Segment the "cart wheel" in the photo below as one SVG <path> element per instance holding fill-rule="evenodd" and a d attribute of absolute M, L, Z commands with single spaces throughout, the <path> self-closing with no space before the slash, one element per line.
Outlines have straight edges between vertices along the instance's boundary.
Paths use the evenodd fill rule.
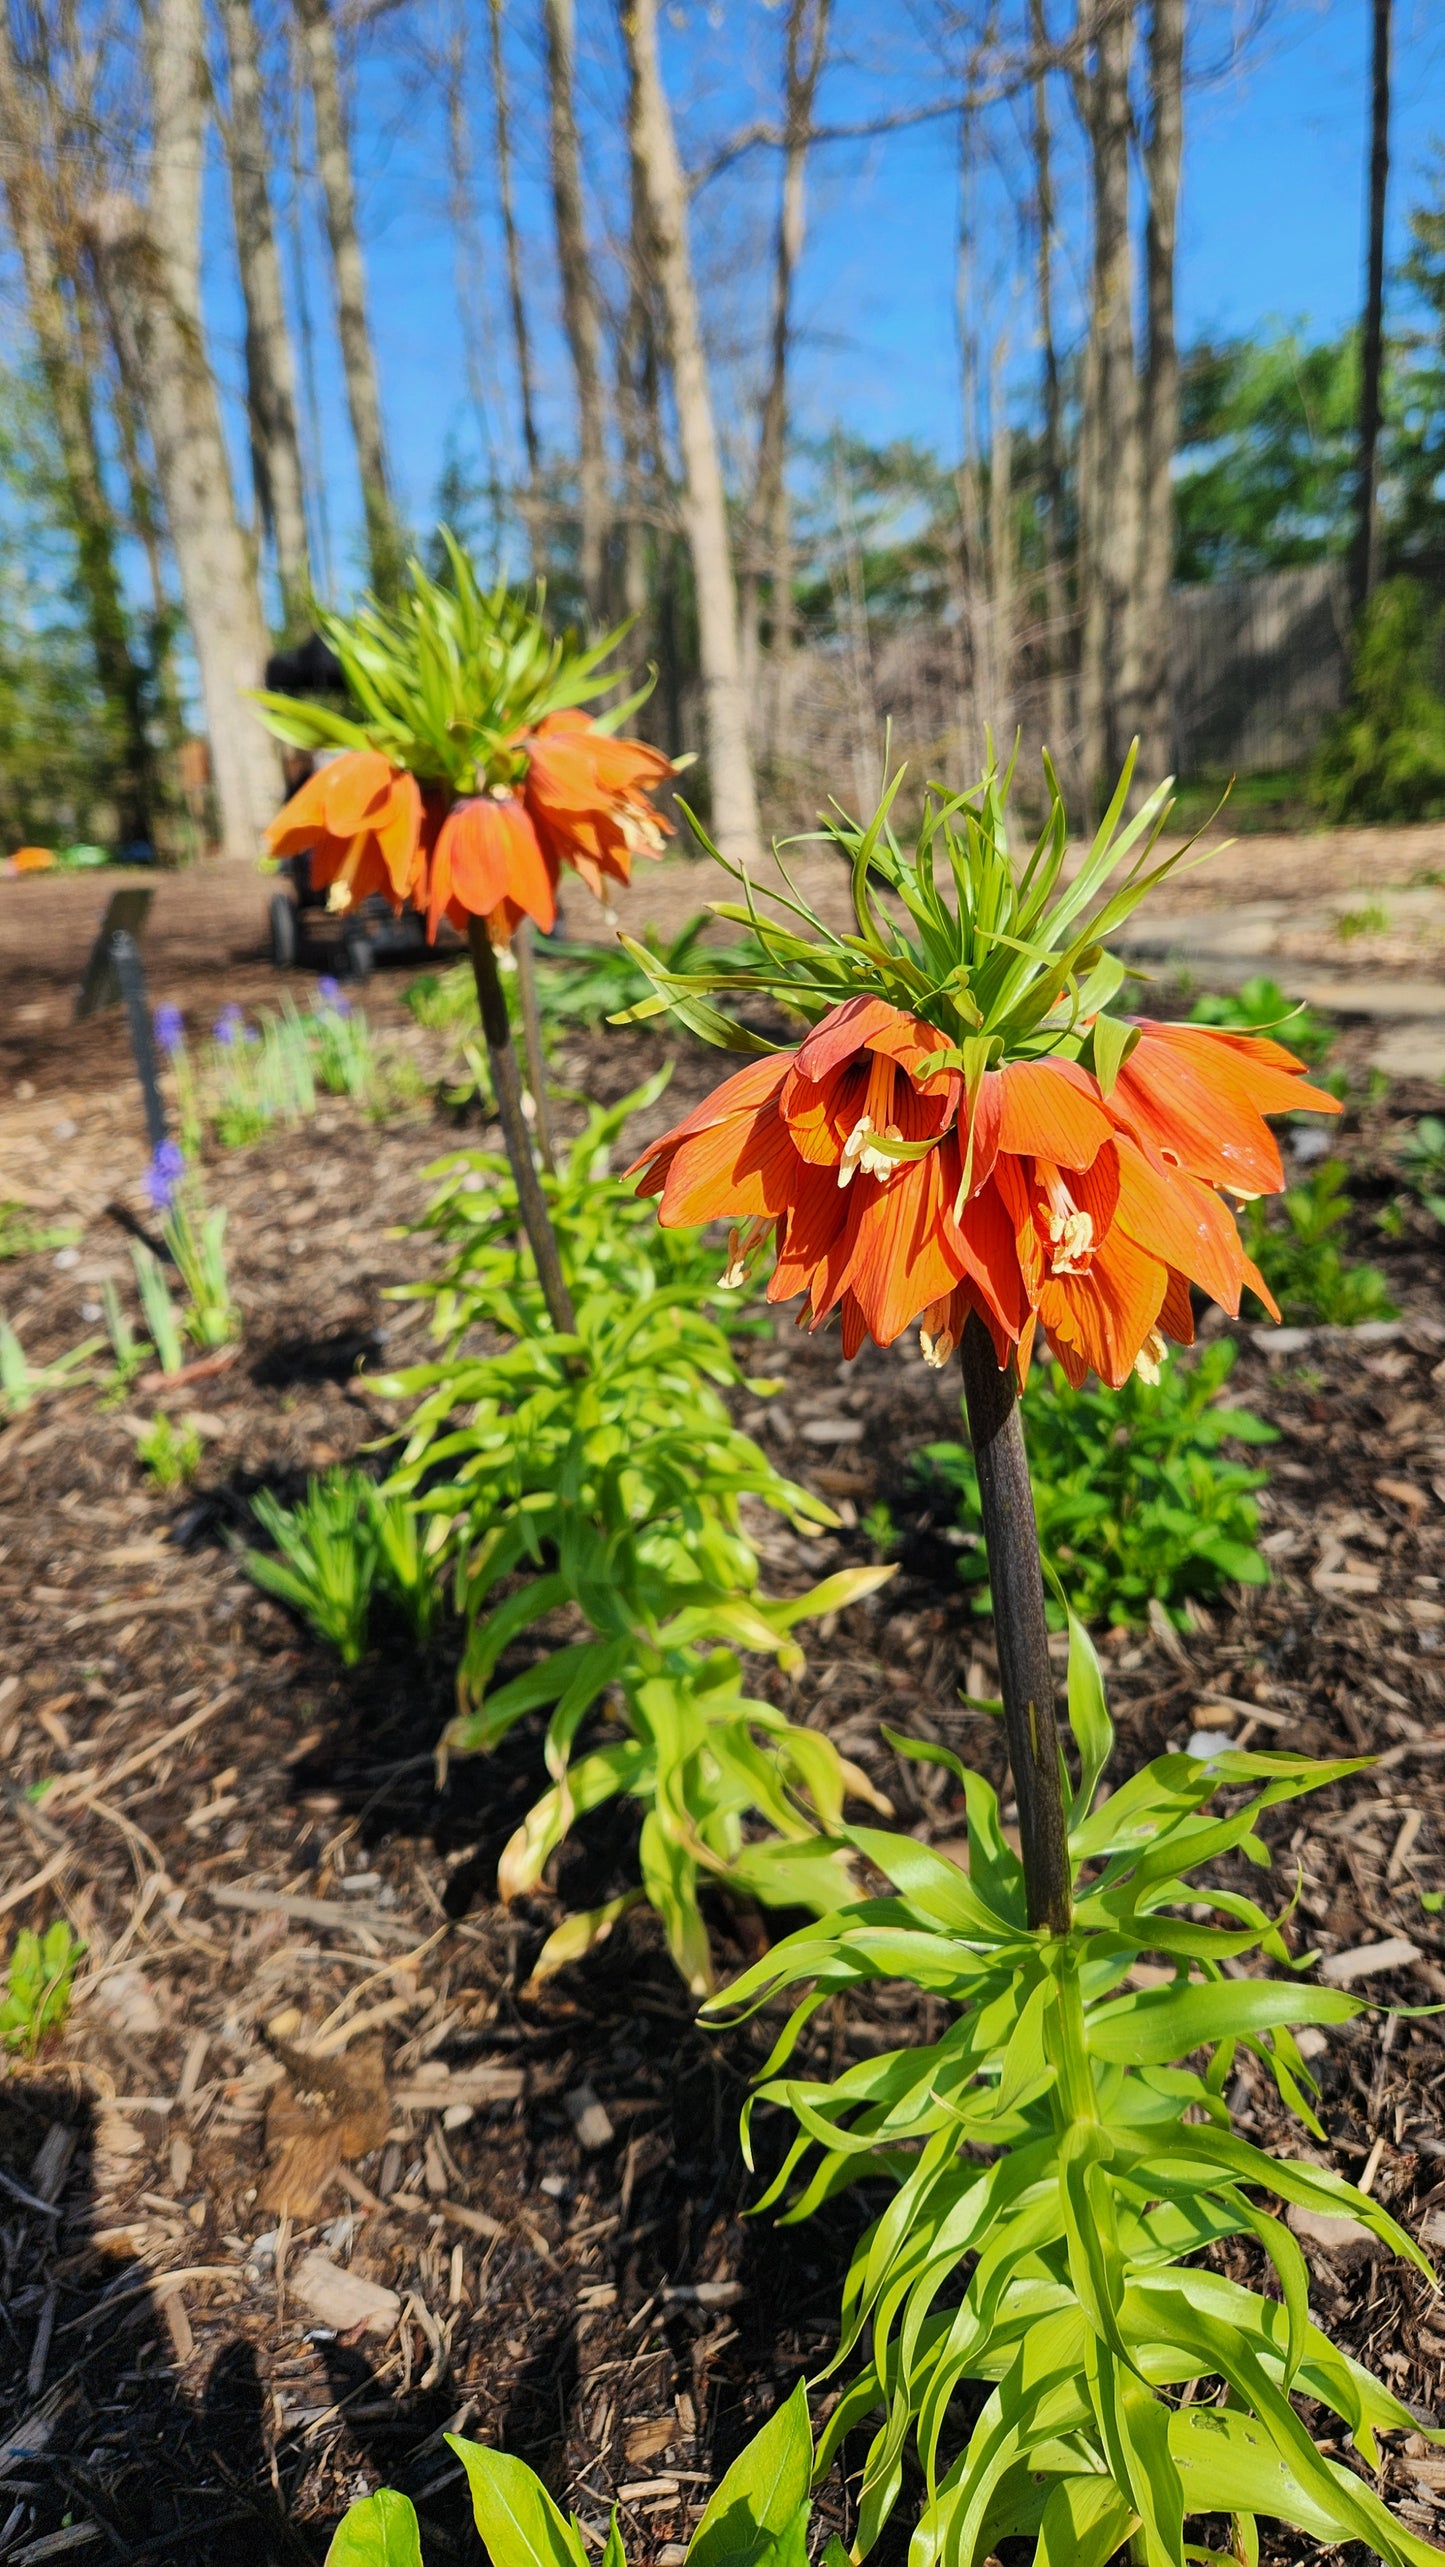
<path fill-rule="evenodd" d="M 375 966 L 375 949 L 369 936 L 361 928 L 346 937 L 344 949 L 346 955 L 348 976 L 359 982 L 369 981 Z"/>
<path fill-rule="evenodd" d="M 271 954 L 274 966 L 279 969 L 291 969 L 296 965 L 298 948 L 298 926 L 296 910 L 290 897 L 281 891 L 271 896 L 269 907 Z"/>

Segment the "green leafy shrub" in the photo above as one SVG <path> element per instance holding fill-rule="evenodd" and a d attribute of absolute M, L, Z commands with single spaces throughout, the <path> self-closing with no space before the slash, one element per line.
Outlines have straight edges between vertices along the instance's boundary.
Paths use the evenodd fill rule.
<path fill-rule="evenodd" d="M 378 1589 L 394 1602 L 420 1645 L 431 1639 L 444 1600 L 432 1532 L 408 1499 L 396 1492 L 381 1492 L 364 1471 L 337 1465 L 309 1480 L 305 1496 L 295 1508 L 284 1507 L 271 1491 L 260 1491 L 252 1501 L 252 1512 L 277 1547 L 274 1554 L 248 1549 L 244 1563 L 255 1581 L 302 1616 L 352 1666 L 366 1653 L 371 1603 Z"/>
<path fill-rule="evenodd" d="M 1274 1295 L 1286 1324 L 1352 1326 L 1397 1315 L 1386 1276 L 1378 1267 L 1346 1260 L 1340 1236 L 1349 1221 L 1350 1209 L 1345 1170 L 1338 1160 L 1325 1160 L 1304 1181 L 1267 1204 L 1261 1200 L 1246 1205 L 1242 1225 L 1245 1246 Z"/>
<path fill-rule="evenodd" d="M 804 1531 L 836 1521 L 824 1503 L 780 1475 L 755 1442 L 734 1427 L 721 1393 L 742 1380 L 725 1328 L 698 1305 L 704 1281 L 716 1283 L 716 1253 L 687 1232 L 659 1232 L 648 1205 L 607 1172 L 610 1148 L 631 1112 L 660 1094 L 659 1079 L 608 1112 L 596 1112 L 547 1191 L 564 1270 L 578 1313 L 575 1339 L 548 1328 L 505 1163 L 478 1151 L 451 1157 L 424 1223 L 452 1253 L 437 1281 L 406 1290 L 433 1300 L 444 1355 L 387 1380 L 386 1393 L 418 1402 L 391 1483 L 443 1526 L 467 1625 L 449 1753 L 486 1753 L 526 1714 L 546 1707 L 549 1786 L 504 1853 L 499 1882 L 507 1897 L 532 1888 L 578 1816 L 624 1793 L 642 1804 L 641 1887 L 559 1927 L 537 1964 L 539 1976 L 574 1958 L 644 1895 L 659 1912 L 678 1968 L 696 1991 L 712 1983 L 698 1889 L 708 1877 L 767 1902 L 829 1908 L 846 1889 L 846 1871 L 831 1844 L 847 1790 L 877 1796 L 820 1732 L 797 1727 L 743 1688 L 741 1651 L 800 1666 L 794 1627 L 868 1592 L 887 1570 L 845 1570 L 797 1598 L 763 1596 L 757 1552 L 742 1523 L 741 1501 L 757 1499 Z M 521 1642 L 540 1651 L 530 1667 L 494 1686 L 502 1656 Z M 543 1626 L 566 1606 L 588 1634 L 551 1646 Z M 573 1761 L 584 1722 L 603 1723 L 595 1742 Z M 503 1351 L 479 1351 L 483 1330 Z"/>
<path fill-rule="evenodd" d="M 1133 1377 L 1119 1392 L 1096 1386 L 1073 1389 L 1055 1364 L 1034 1374 L 1023 1405 L 1041 1547 L 1086 1621 L 1143 1622 L 1153 1600 L 1182 1622 L 1184 1600 L 1211 1592 L 1226 1580 L 1262 1584 L 1269 1573 L 1254 1540 L 1259 1519 L 1251 1494 L 1268 1476 L 1223 1455 L 1226 1441 L 1258 1446 L 1275 1440 L 1275 1430 L 1249 1411 L 1216 1405 L 1237 1358 L 1234 1343 L 1220 1339 L 1189 1362 L 1170 1359 L 1155 1386 Z M 974 1458 L 968 1445 L 944 1441 L 927 1446 L 919 1462 L 960 1492 L 959 1521 L 979 1538 L 958 1563 L 960 1576 L 976 1589 L 975 1608 L 991 1613 Z"/>
<path fill-rule="evenodd" d="M 169 1491 L 188 1483 L 199 1469 L 202 1453 L 201 1439 L 196 1429 L 184 1422 L 178 1427 L 165 1412 L 158 1412 L 149 1425 L 136 1437 L 136 1453 L 142 1467 L 160 1490 Z"/>
<path fill-rule="evenodd" d="M 1400 576 L 1380 585 L 1364 610 L 1357 632 L 1349 703 L 1329 729 L 1316 757 L 1312 775 L 1313 797 L 1329 821 L 1409 822 L 1445 815 L 1445 613 L 1417 580 Z"/>
<path fill-rule="evenodd" d="M 712 2496 L 688 2543 L 685 2567 L 806 2567 L 813 2451 L 805 2388 L 801 2385 L 739 2455 Z M 476 2526 L 493 2567 L 593 2567 L 585 2536 L 575 2515 L 563 2515 L 534 2471 L 508 2455 L 449 2433 L 445 2438 L 466 2472 Z M 328 2550 L 326 2567 L 422 2567 L 419 2526 L 410 2500 L 393 2490 L 383 2490 L 352 2505 Z M 615 2509 L 600 2567 L 627 2567 Z M 846 2554 L 835 2537 L 827 2546 L 821 2567 L 845 2567 Z"/>
<path fill-rule="evenodd" d="M 1336 1032 L 1330 1021 L 1308 1006 L 1291 1001 L 1275 979 L 1257 974 L 1244 982 L 1235 992 L 1202 994 L 1190 1009 L 1190 1022 L 1232 1030 L 1266 1033 L 1281 1041 L 1309 1065 L 1318 1064 L 1332 1047 Z"/>
<path fill-rule="evenodd" d="M 1169 1754 L 1101 1796 L 1113 1735 L 1091 1644 L 1072 1622 L 1068 1707 L 1082 1774 L 1068 1816 L 1076 1905 L 1067 1935 L 1027 1929 L 1024 1879 L 990 1786 L 943 1748 L 912 1744 L 908 1753 L 952 1770 L 967 1797 L 968 1868 L 910 1838 L 858 1827 L 844 1833 L 889 1889 L 799 1930 L 746 1972 L 708 2012 L 736 2019 L 793 1992 L 794 2003 L 753 2099 L 785 2110 L 799 2130 L 765 2199 L 799 2221 L 851 2182 L 886 2184 L 893 2197 L 858 2242 L 844 2288 L 838 2369 L 849 2375 L 822 2437 L 816 2467 L 825 2468 L 850 2430 L 878 2416 L 859 2491 L 856 2555 L 871 2550 L 898 2501 L 910 2439 L 923 2469 L 926 2496 L 909 2555 L 918 2567 L 979 2567 L 1013 2535 L 1034 2540 L 1035 2567 L 1099 2567 L 1124 2550 L 1159 2567 L 1218 2556 L 1257 2560 L 1259 2516 L 1326 2544 L 1358 2540 L 1389 2567 L 1423 2567 L 1440 2553 L 1393 2518 L 1367 2481 L 1324 2448 L 1293 2402 L 1309 2398 L 1338 2418 L 1372 2472 L 1378 2432 L 1418 2430 L 1410 2409 L 1312 2322 L 1307 2268 L 1297 2239 L 1259 2196 L 1354 2220 L 1424 2273 L 1427 2258 L 1380 2205 L 1323 2165 L 1268 2155 L 1232 2132 L 1226 2097 L 1237 2062 L 1249 2057 L 1316 2141 L 1322 2137 L 1295 2028 L 1346 2023 L 1365 2001 L 1303 1980 L 1278 1924 L 1250 1899 L 1191 1876 L 1231 1853 L 1267 1867 L 1260 1816 L 1359 1767 L 1229 1751 L 1209 1762 Z M 855 2061 L 833 2080 L 789 2072 L 791 2054 L 819 2006 L 881 1981 L 920 1987 L 953 2012 L 940 2039 Z M 1279 2296 L 1247 2288 L 1202 2260 L 1229 2237 L 1261 2250 Z M 1191 2517 L 1231 2517 L 1225 2551 L 1185 2536 Z M 1162 1984 L 1131 1985 L 1138 1964 L 1171 1973 Z M 954 2408 L 969 2383 L 971 2427 Z"/>
<path fill-rule="evenodd" d="M 47 2035 L 62 2028 L 69 2011 L 74 1974 L 85 1949 L 64 1920 L 55 1921 L 42 1938 L 29 1928 L 20 1930 L 13 1945 L 0 2004 L 0 2040 L 8 2051 L 35 2057 Z"/>

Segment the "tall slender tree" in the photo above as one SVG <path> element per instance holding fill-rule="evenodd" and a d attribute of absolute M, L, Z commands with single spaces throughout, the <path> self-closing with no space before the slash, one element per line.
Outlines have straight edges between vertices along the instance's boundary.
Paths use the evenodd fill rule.
<path fill-rule="evenodd" d="M 1146 244 L 1147 354 L 1141 390 L 1142 503 L 1138 601 L 1140 681 L 1138 716 L 1141 741 L 1140 772 L 1148 786 L 1170 769 L 1173 758 L 1169 598 L 1174 556 L 1173 464 L 1179 429 L 1179 369 L 1175 313 L 1177 214 L 1183 131 L 1184 0 L 1153 0 L 1148 49 L 1149 125 L 1145 156 L 1148 197 Z"/>
<path fill-rule="evenodd" d="M 357 220 L 354 173 L 343 103 L 336 34 L 327 0 L 295 0 L 312 103 L 318 169 L 321 177 L 347 400 L 358 464 L 372 586 L 383 599 L 394 594 L 403 569 L 404 543 L 394 504 L 385 445 L 377 368 L 369 316 L 364 263 Z"/>
<path fill-rule="evenodd" d="M 542 451 L 537 421 L 532 346 L 522 276 L 521 247 L 515 211 L 512 168 L 511 127 L 503 34 L 503 0 L 489 0 L 489 12 L 497 181 L 506 257 L 509 308 L 511 317 L 527 477 L 527 495 L 524 510 L 535 562 L 538 536 L 535 507 Z"/>
<path fill-rule="evenodd" d="M 1368 233 L 1366 292 L 1362 332 L 1356 523 L 1351 569 L 1353 603 L 1363 606 L 1377 583 L 1379 574 L 1378 457 L 1382 410 L 1385 227 L 1390 143 L 1392 0 L 1373 0 L 1371 109 L 1368 187 Z"/>
<path fill-rule="evenodd" d="M 311 587 L 304 482 L 297 414 L 296 370 L 284 299 L 269 180 L 270 152 L 263 105 L 260 53 L 253 0 L 222 0 L 221 14 L 228 56 L 229 92 L 226 138 L 238 261 L 245 308 L 247 403 L 254 477 L 261 520 L 273 546 L 286 624 L 300 624 Z"/>
<path fill-rule="evenodd" d="M 760 829 L 739 644 L 736 592 L 725 489 L 689 239 L 688 193 L 661 71 L 658 41 L 658 0 L 622 0 L 622 28 L 630 76 L 629 113 L 632 148 L 644 189 L 662 307 L 665 314 L 683 479 L 683 519 L 692 563 L 697 613 L 712 824 L 720 849 L 733 861 L 753 862 L 760 851 Z"/>
<path fill-rule="evenodd" d="M 158 818 L 158 783 L 147 724 L 146 672 L 134 649 L 117 560 L 117 524 L 104 481 L 94 402 L 98 371 L 87 359 L 72 227 L 57 202 L 52 135 L 44 98 L 22 72 L 13 44 L 8 9 L 0 6 L 0 134 L 6 206 L 23 273 L 28 315 L 49 400 L 60 458 L 64 497 L 98 685 L 104 703 L 115 762 L 112 780 L 119 834 L 123 840 L 150 840 Z"/>
<path fill-rule="evenodd" d="M 1030 0 L 1029 31 L 1035 62 L 1032 90 L 1031 141 L 1034 165 L 1035 285 L 1041 373 L 1042 439 L 1041 474 L 1044 611 L 1046 627 L 1048 740 L 1056 760 L 1064 759 L 1070 732 L 1069 641 L 1064 517 L 1066 452 L 1062 381 L 1055 322 L 1054 267 L 1056 213 L 1047 63 L 1050 46 L 1045 0 Z"/>
<path fill-rule="evenodd" d="M 806 211 L 806 172 L 817 89 L 826 56 L 831 0 L 789 0 L 785 40 L 783 165 L 774 248 L 768 378 L 762 407 L 746 556 L 741 587 L 741 636 L 749 698 L 759 712 L 757 676 L 760 598 L 766 565 L 772 669 L 765 700 L 775 723 L 782 707 L 782 672 L 793 645 L 793 546 L 785 471 L 795 281 L 804 246 Z"/>
<path fill-rule="evenodd" d="M 604 622 L 609 506 L 599 309 L 587 232 L 575 98 L 575 0 L 543 0 L 549 109 L 550 172 L 565 329 L 576 387 L 579 434 L 580 571 L 587 612 L 595 629 Z"/>
<path fill-rule="evenodd" d="M 282 781 L 277 751 L 245 699 L 262 675 L 268 645 L 252 552 L 238 518 L 214 377 L 208 360 L 201 300 L 201 202 L 206 104 L 200 0 L 156 0 L 144 32 L 153 121 L 148 203 L 114 189 L 97 197 L 86 211 L 89 236 L 107 283 L 119 344 L 146 420 L 201 680 L 222 850 L 229 857 L 254 860 L 261 830 L 276 808 Z"/>
<path fill-rule="evenodd" d="M 1092 59 L 1082 82 L 1091 165 L 1093 255 L 1081 470 L 1080 570 L 1083 605 L 1080 687 L 1082 765 L 1087 792 L 1094 797 L 1120 765 L 1137 717 L 1139 694 L 1137 576 L 1140 546 L 1140 439 L 1132 309 L 1134 267 L 1130 220 L 1130 71 L 1135 26 L 1132 1 L 1094 0 Z"/>

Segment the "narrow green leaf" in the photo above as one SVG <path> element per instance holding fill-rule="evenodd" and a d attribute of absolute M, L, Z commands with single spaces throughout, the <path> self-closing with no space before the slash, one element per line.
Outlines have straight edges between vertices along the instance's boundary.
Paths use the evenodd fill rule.
<path fill-rule="evenodd" d="M 398 2491 L 384 2489 L 353 2504 L 334 2535 L 326 2556 L 326 2567 L 423 2567 L 417 2516 L 410 2500 Z"/>

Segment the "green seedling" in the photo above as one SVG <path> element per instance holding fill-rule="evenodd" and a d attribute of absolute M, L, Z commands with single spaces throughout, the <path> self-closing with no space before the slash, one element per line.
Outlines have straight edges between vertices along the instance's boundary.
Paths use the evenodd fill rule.
<path fill-rule="evenodd" d="M 199 1469 L 202 1456 L 202 1441 L 196 1429 L 183 1421 L 178 1426 L 165 1412 L 158 1412 L 147 1427 L 136 1435 L 136 1451 L 143 1468 L 160 1491 L 170 1491 L 190 1483 Z"/>
<path fill-rule="evenodd" d="M 224 1250 L 227 1215 L 223 1207 L 205 1208 L 190 1189 L 178 1194 L 163 1227 L 163 1237 L 187 1292 L 190 1306 L 182 1323 L 195 1344 L 204 1349 L 216 1349 L 231 1344 L 239 1333 L 239 1315 L 232 1300 Z"/>
<path fill-rule="evenodd" d="M 1379 1268 L 1347 1259 L 1341 1242 L 1351 1214 L 1345 1171 L 1339 1160 L 1326 1160 L 1304 1181 L 1267 1205 L 1260 1200 L 1246 1205 L 1242 1225 L 1245 1246 L 1274 1295 L 1286 1324 L 1352 1326 L 1397 1315 L 1386 1276 Z"/>
<path fill-rule="evenodd" d="M 83 1234 L 78 1224 L 53 1225 L 37 1221 L 29 1207 L 15 1199 L 0 1200 L 0 1260 L 62 1250 L 75 1244 Z"/>
<path fill-rule="evenodd" d="M 309 1481 L 305 1498 L 290 1510 L 267 1490 L 252 1499 L 252 1512 L 276 1546 L 275 1554 L 247 1549 L 244 1562 L 254 1581 L 305 1618 L 317 1633 L 337 1649 L 345 1665 L 356 1666 L 366 1652 L 370 1606 L 377 1575 L 378 1545 L 374 1518 L 362 1474 L 336 1466 Z"/>
<path fill-rule="evenodd" d="M 131 1240 L 130 1253 L 143 1313 L 160 1370 L 169 1377 L 182 1371 L 186 1360 L 181 1319 L 171 1299 L 162 1265 L 144 1242 Z"/>
<path fill-rule="evenodd" d="M 62 2029 L 69 2011 L 74 1974 L 85 1949 L 64 1920 L 56 1920 L 41 1938 L 29 1929 L 21 1929 L 12 1948 L 0 2009 L 0 2040 L 8 2051 L 35 2058 L 48 2034 Z"/>
<path fill-rule="evenodd" d="M 40 1397 L 79 1386 L 90 1378 L 84 1368 L 105 1341 L 95 1336 L 44 1364 L 32 1364 L 14 1328 L 6 1321 L 0 1319 L 0 1416 L 22 1414 Z"/>

